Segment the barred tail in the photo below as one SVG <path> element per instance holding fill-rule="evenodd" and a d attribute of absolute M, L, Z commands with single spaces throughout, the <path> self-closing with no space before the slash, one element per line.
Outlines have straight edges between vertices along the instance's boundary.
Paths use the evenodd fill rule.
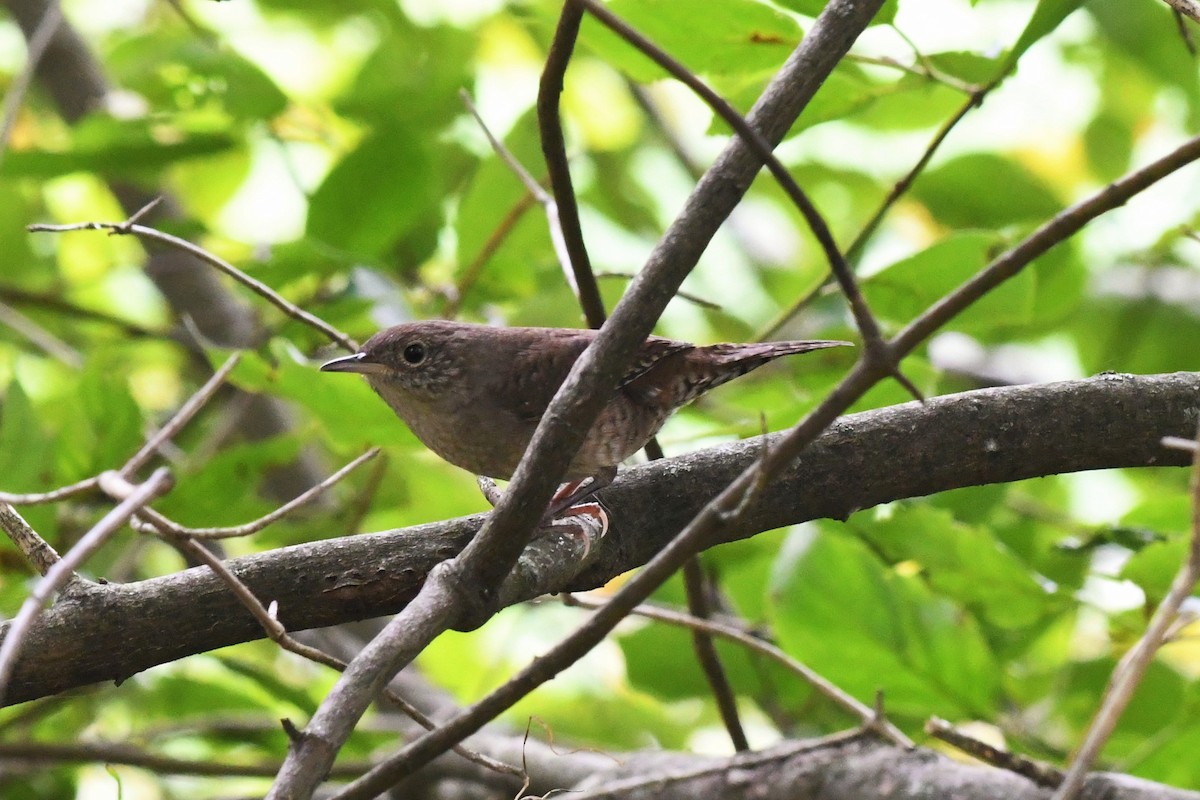
<path fill-rule="evenodd" d="M 684 405 L 709 390 L 741 376 L 777 358 L 840 346 L 853 346 L 850 342 L 831 340 L 802 340 L 804 341 L 773 342 L 754 344 L 718 344 L 697 347 L 681 356 L 691 367 L 680 370 L 681 383 L 677 388 L 675 407 Z"/>

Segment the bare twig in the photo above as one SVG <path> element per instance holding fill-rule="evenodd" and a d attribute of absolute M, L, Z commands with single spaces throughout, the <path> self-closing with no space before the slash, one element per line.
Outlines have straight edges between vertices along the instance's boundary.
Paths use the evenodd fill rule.
<path fill-rule="evenodd" d="M 0 701 L 2 701 L 11 678 L 16 659 L 28 631 L 52 595 L 74 577 L 75 571 L 133 515 L 147 503 L 170 488 L 171 476 L 168 470 L 160 467 L 148 479 L 100 520 L 59 560 L 51 567 L 26 599 L 11 624 L 0 646 Z"/>
<path fill-rule="evenodd" d="M 851 53 L 846 57 L 848 61 L 892 68 L 908 74 L 924 78 L 944 85 L 955 90 L 966 94 L 974 91 L 977 87 L 947 74 L 937 69 L 925 58 L 917 52 L 917 60 L 920 66 L 911 66 L 903 63 L 895 58 L 887 56 L 877 57 Z"/>
<path fill-rule="evenodd" d="M 0 299 L 15 307 L 19 305 L 37 306 L 60 315 L 86 320 L 99 322 L 116 328 L 130 338 L 167 338 L 170 334 L 165 331 L 155 330 L 101 311 L 84 307 L 52 294 L 27 291 L 13 286 L 0 286 Z"/>
<path fill-rule="evenodd" d="M 352 352 L 358 350 L 358 343 L 323 320 L 291 303 L 265 284 L 202 248 L 188 241 L 154 229 L 127 221 L 122 223 L 102 222 L 88 222 L 63 225 L 36 224 L 27 226 L 27 230 L 34 232 L 64 232 L 86 230 L 105 230 L 114 235 L 131 235 L 170 246 L 187 253 L 231 277 L 265 299 L 288 316 L 318 330 L 334 342 Z"/>
<path fill-rule="evenodd" d="M 607 318 L 582 232 L 577 199 L 574 192 L 560 117 L 560 103 L 565 72 L 573 51 L 583 16 L 583 8 L 573 2 L 567 2 L 561 10 L 553 42 L 542 72 L 536 106 L 541 145 L 546 162 L 570 270 L 574 277 L 573 283 L 589 327 L 599 328 Z"/>
<path fill-rule="evenodd" d="M 865 246 L 896 202 L 905 195 L 952 131 L 971 110 L 981 105 L 984 99 L 1003 79 L 1008 73 L 1004 73 L 987 84 L 972 91 L 959 109 L 941 126 L 914 165 L 892 188 L 870 218 L 863 226 L 846 250 L 846 258 L 852 263 L 856 262 Z M 831 284 L 832 274 L 828 279 L 784 310 L 761 331 L 757 339 L 762 340 L 769 339 L 792 318 L 805 308 Z"/>
<path fill-rule="evenodd" d="M 1160 442 L 1163 447 L 1195 453 L 1200 447 L 1195 439 L 1186 439 L 1179 437 L 1169 436 L 1165 436 L 1161 438 Z"/>
<path fill-rule="evenodd" d="M 718 304 L 695 295 L 681 290 L 676 292 L 675 296 L 681 299 L 689 302 L 702 308 L 719 311 L 722 307 Z M 614 271 L 600 271 L 596 273 L 597 279 L 612 279 L 616 278 L 630 280 L 635 276 L 630 273 Z"/>
<path fill-rule="evenodd" d="M 156 525 L 157 529 L 167 541 L 198 562 L 205 564 L 229 587 L 231 591 L 260 624 L 269 638 L 286 651 L 343 673 L 347 663 L 317 648 L 296 640 L 278 620 L 276 603 L 272 601 L 269 608 L 265 607 L 254 594 L 217 556 L 188 536 L 182 536 Z M 454 751 L 472 762 L 499 773 L 525 778 L 525 771 L 457 744 Z M 396 692 L 385 688 L 381 695 L 428 731 L 437 727 L 434 721 Z M 360 457 L 355 465 L 364 461 L 366 457 Z"/>
<path fill-rule="evenodd" d="M 1200 135 L 1187 140 L 1166 155 L 1124 176 L 1098 192 L 1057 214 L 1014 247 L 999 256 L 981 271 L 935 303 L 910 323 L 893 338 L 891 344 L 900 354 L 907 354 L 951 319 L 997 286 L 1018 273 L 1036 258 L 1078 232 L 1089 222 L 1104 213 L 1120 206 L 1161 179 L 1200 158 Z"/>
<path fill-rule="evenodd" d="M 8 87 L 0 115 L 0 165 L 3 162 L 19 110 L 42 57 L 62 21 L 62 12 L 60 3 L 55 0 L 48 4 L 41 19 L 32 33 L 28 38 L 26 62 L 21 72 Z"/>
<path fill-rule="evenodd" d="M 187 400 L 166 424 L 152 436 L 146 442 L 118 471 L 124 478 L 130 478 L 150 460 L 162 445 L 183 429 L 224 383 L 230 373 L 240 361 L 241 355 L 238 351 L 229 356 L 219 369 L 194 393 Z"/>
<path fill-rule="evenodd" d="M 709 685 L 725 728 L 736 751 L 743 752 L 750 749 L 738 712 L 735 695 L 711 637 L 711 631 L 695 626 L 689 628 L 696 658 Z M 707 620 L 711 614 L 706 593 L 711 582 L 702 567 L 699 555 L 695 555 L 684 563 L 682 571 L 689 613 L 693 619 Z"/>
<path fill-rule="evenodd" d="M 1195 0 L 1163 0 L 1178 13 L 1200 23 L 1200 3 Z"/>
<path fill-rule="evenodd" d="M 478 252 L 464 270 L 453 290 L 453 296 L 447 290 L 447 299 L 441 311 L 441 317 L 449 319 L 456 317 L 461 306 L 463 299 L 477 281 L 484 267 L 515 228 L 520 219 L 535 205 L 536 200 L 533 194 L 527 192 L 511 207 L 485 241 Z"/>
<path fill-rule="evenodd" d="M 0 325 L 5 325 L 31 342 L 46 353 L 70 367 L 77 369 L 83 366 L 83 358 L 75 349 L 16 309 L 4 303 L 0 303 Z"/>
<path fill-rule="evenodd" d="M 0 502 L 16 505 L 33 505 L 53 503 L 77 495 L 95 491 L 98 487 L 98 478 L 94 476 L 63 487 L 46 492 L 38 493 L 8 493 L 0 492 Z"/>
<path fill-rule="evenodd" d="M 1190 596 L 1200 576 L 1200 447 L 1194 453 L 1190 485 L 1192 509 L 1192 529 L 1189 549 L 1166 595 L 1156 609 L 1144 633 L 1135 646 L 1124 654 L 1115 667 L 1104 695 L 1082 743 L 1073 757 L 1062 782 L 1053 795 L 1052 800 L 1073 800 L 1081 790 L 1087 774 L 1106 743 L 1172 625 L 1176 620 L 1183 602 Z"/>
<path fill-rule="evenodd" d="M 573 267 L 571 252 L 564 235 L 557 202 L 551 194 L 547 192 L 520 162 L 490 130 L 481 116 L 468 93 L 463 89 L 460 93 L 460 98 L 484 133 L 493 149 L 514 173 L 526 188 L 532 198 L 543 207 L 547 220 L 552 246 L 568 284 L 581 303 L 587 307 L 584 301 L 576 271 Z M 594 277 L 590 283 L 595 284 Z"/>
<path fill-rule="evenodd" d="M 141 509 L 135 517 L 135 527 L 142 531 L 146 525 L 181 537 L 200 539 L 225 539 L 251 535 L 260 531 L 302 506 L 308 503 L 340 481 L 359 466 L 377 456 L 381 449 L 376 447 L 361 455 L 321 482 L 269 513 L 253 521 L 237 526 L 225 527 L 191 528 L 180 525 L 150 508 Z"/>
<path fill-rule="evenodd" d="M 925 724 L 926 733 L 950 744 L 959 750 L 987 764 L 1025 776 L 1039 785 L 1052 788 L 1059 786 L 1063 779 L 1063 772 L 1053 766 L 1035 761 L 1027 757 L 1008 752 L 956 730 L 948 721 L 932 716 Z"/>
<path fill-rule="evenodd" d="M 0 526 L 39 574 L 44 576 L 60 559 L 59 555 L 16 511 L 10 504 L 0 502 Z"/>
<path fill-rule="evenodd" d="M 270 777 L 278 771 L 279 761 L 261 761 L 257 763 L 226 763 L 208 758 L 196 760 L 182 759 L 151 753 L 129 744 L 95 742 L 71 744 L 40 742 L 2 742 L 0 746 L 0 759 L 7 761 L 21 761 L 46 764 L 87 763 L 123 764 L 143 768 L 158 774 L 188 775 L 222 777 Z M 370 762 L 340 762 L 330 771 L 330 777 L 342 779 L 355 777 L 369 770 Z"/>
<path fill-rule="evenodd" d="M 634 615 L 676 626 L 699 631 L 735 642 L 780 664 L 798 676 L 835 704 L 859 719 L 863 726 L 874 725 L 879 721 L 876 710 L 851 696 L 806 665 L 772 644 L 733 625 L 654 605 L 640 604 L 629 612 Z M 910 748 L 915 746 L 911 739 L 891 723 L 885 721 L 879 731 L 898 745 Z M 605 602 L 565 593 L 562 597 L 565 604 L 594 609 L 601 609 Z"/>

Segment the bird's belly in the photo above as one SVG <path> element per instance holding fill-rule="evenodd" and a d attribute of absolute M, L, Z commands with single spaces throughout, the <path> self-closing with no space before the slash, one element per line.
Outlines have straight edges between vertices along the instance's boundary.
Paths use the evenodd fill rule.
<path fill-rule="evenodd" d="M 589 431 L 581 448 L 568 467 L 567 480 L 575 480 L 597 474 L 606 468 L 616 466 L 642 448 L 661 426 L 664 419 L 663 415 L 650 408 L 629 401 L 626 397 L 620 395 L 607 405 Z"/>
<path fill-rule="evenodd" d="M 494 418 L 478 419 L 469 414 L 433 413 L 407 421 L 414 434 L 431 450 L 447 461 L 475 474 L 505 480 L 511 477 L 532 436 L 534 428 L 507 415 Z"/>
<path fill-rule="evenodd" d="M 485 418 L 470 412 L 448 413 L 444 411 L 414 415 L 406 421 L 417 437 L 440 457 L 475 474 L 506 480 L 512 476 L 531 439 L 537 423 L 507 414 L 496 414 Z M 655 433 L 663 421 L 661 416 L 622 397 L 606 406 L 589 431 L 580 449 L 569 464 L 564 480 L 576 480 L 594 475 L 609 467 L 616 466 L 639 450 Z"/>

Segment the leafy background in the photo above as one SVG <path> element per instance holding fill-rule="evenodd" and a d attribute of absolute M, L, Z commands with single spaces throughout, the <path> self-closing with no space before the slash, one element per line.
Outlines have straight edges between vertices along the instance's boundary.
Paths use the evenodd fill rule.
<path fill-rule="evenodd" d="M 122 219 L 113 181 L 173 195 L 184 211 L 172 229 L 238 265 L 307 309 L 361 338 L 387 323 L 442 315 L 509 324 L 580 326 L 581 314 L 556 262 L 542 213 L 488 146 L 457 95 L 466 88 L 490 126 L 538 178 L 544 176 L 531 104 L 559 5 L 548 0 L 313 4 L 280 0 L 65 6 L 116 88 L 102 109 L 69 126 L 39 90 L 22 105 L 0 168 L 0 298 L 77 354 L 57 359 L 0 324 L 0 489 L 42 491 L 118 465 L 205 377 L 169 309 L 141 270 L 145 251 L 133 240 L 94 233 L 27 234 L 27 223 Z M 931 713 L 964 723 L 1035 757 L 1061 760 L 1079 739 L 1116 660 L 1136 638 L 1179 563 L 1190 518 L 1183 470 L 1070 475 L 949 492 L 759 536 L 704 554 L 732 611 L 773 632 L 782 646 L 866 702 L 882 689 L 893 719 L 914 733 Z M 1054 212 L 1163 150 L 1200 121 L 1197 69 L 1166 6 L 1149 0 L 930 2 L 907 0 L 889 7 L 819 93 L 779 151 L 854 254 L 873 308 L 892 331 Z M 904 368 L 931 395 L 991 384 L 1197 368 L 1196 176 L 1183 173 L 1109 215 L 959 318 Z M 270 509 L 261 478 L 306 451 L 329 470 L 378 443 L 387 461 L 339 486 L 332 501 L 226 548 L 230 555 L 456 516 L 485 508 L 471 477 L 428 454 L 359 381 L 314 372 L 329 343 L 231 284 L 255 308 L 267 336 L 234 373 L 235 385 L 288 400 L 295 414 L 290 432 L 260 442 L 228 437 L 227 412 L 213 409 L 176 439 L 178 486 L 160 508 L 188 525 L 231 525 Z M 565 88 L 565 125 L 589 243 L 610 308 L 728 131 L 645 58 L 588 21 Z M 0 712 L 0 734 L 12 740 L 137 742 L 178 757 L 250 763 L 283 753 L 278 717 L 307 718 L 333 678 L 261 641 L 155 668 L 124 683 Z M 774 183 L 761 177 L 683 288 L 717 307 L 676 299 L 657 332 L 696 341 L 854 336 L 814 242 Z M 725 752 L 729 746 L 683 632 L 630 622 L 618 636 L 507 715 L 520 728 L 533 714 L 560 740 L 613 750 L 652 746 Z M 609 5 L 745 110 L 819 12 L 819 2 L 705 0 L 705 12 L 668 0 L 613 0 Z M 1104 753 L 1109 768 L 1200 789 L 1200 761 L 1181 757 L 1200 739 L 1197 649 L 1186 633 L 1163 651 Z M 795 421 L 844 372 L 852 357 L 834 350 L 761 371 L 678 415 L 661 437 L 668 453 L 686 451 Z M 578 612 L 549 604 L 508 609 L 477 633 L 443 635 L 419 660 L 427 676 L 468 702 L 578 623 Z M 840 729 L 852 722 L 792 677 L 739 650 L 722 647 L 754 744 Z M 263 790 L 256 780 L 169 778 L 131 767 L 48 766 L 0 775 L 4 797 L 202 797 Z M 127 532 L 88 564 L 89 574 L 127 582 L 181 569 L 176 552 Z M 973 89 L 996 83 L 872 234 L 863 226 Z M 29 522 L 61 552 L 106 510 L 87 503 L 22 508 Z M 13 549 L 1 549 L 0 607 L 12 613 L 29 590 L 30 571 Z M 0 19 L 0 79 L 10 85 L 24 65 L 19 30 Z M 360 731 L 346 750 L 353 757 L 393 744 L 387 735 Z M 898 386 L 879 386 L 861 408 L 906 400 Z M 658 599 L 681 604 L 682 588 L 672 581 Z"/>

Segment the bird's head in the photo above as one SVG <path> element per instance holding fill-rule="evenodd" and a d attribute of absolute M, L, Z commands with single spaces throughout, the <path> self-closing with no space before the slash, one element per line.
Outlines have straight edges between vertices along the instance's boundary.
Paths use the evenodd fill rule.
<path fill-rule="evenodd" d="M 333 359 L 321 365 L 321 371 L 358 373 L 364 376 L 373 388 L 391 404 L 398 395 L 433 401 L 450 389 L 464 370 L 463 338 L 458 326 L 440 321 L 426 321 L 393 326 L 372 336 L 357 353 Z"/>

